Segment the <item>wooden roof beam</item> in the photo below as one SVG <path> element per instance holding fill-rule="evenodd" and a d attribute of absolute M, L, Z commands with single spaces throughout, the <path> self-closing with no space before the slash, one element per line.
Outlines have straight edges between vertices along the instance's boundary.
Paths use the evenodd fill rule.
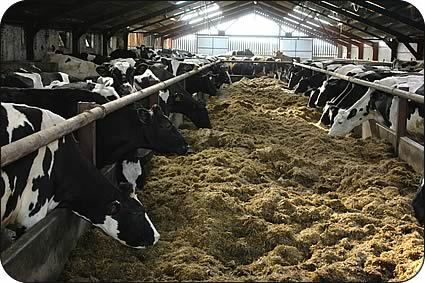
<path fill-rule="evenodd" d="M 162 22 L 171 19 L 169 18 L 179 17 L 192 12 L 200 8 L 198 7 L 195 8 L 189 8 L 188 10 L 169 16 L 164 15 L 164 18 L 160 19 L 150 23 L 143 24 L 142 26 L 135 28 L 129 29 L 129 32 L 142 32 L 137 30 L 143 29 L 150 26 L 161 23 Z M 216 3 L 218 1 L 213 1 L 209 3 L 204 6 L 208 7 Z"/>
<path fill-rule="evenodd" d="M 259 2 L 261 3 L 260 4 L 261 9 L 264 9 L 266 14 L 268 13 L 276 17 L 291 17 L 285 12 L 268 6 L 264 3 Z M 326 32 L 322 29 L 318 29 L 317 27 L 310 25 L 307 23 L 304 24 L 314 29 L 315 31 L 314 33 L 308 30 L 307 28 L 303 29 L 303 32 L 318 38 L 322 37 L 325 41 L 327 36 Z M 339 43 L 340 44 L 347 46 L 349 43 L 345 41 L 343 40 L 345 39 L 338 39 L 334 40 L 327 40 L 335 44 Z M 295 24 L 284 22 L 284 24 L 293 27 L 297 28 Z M 298 22 L 298 27 L 301 23 L 298 19 L 293 18 L 294 21 Z M 351 44 L 351 39 L 350 42 Z"/>
<path fill-rule="evenodd" d="M 377 23 L 361 17 L 356 15 L 353 13 L 349 12 L 346 10 L 339 7 L 337 7 L 326 2 L 321 1 L 317 2 L 310 1 L 317 5 L 327 9 L 338 13 L 355 20 L 359 22 L 370 26 L 385 33 L 393 36 L 397 38 L 399 41 L 404 42 L 417 42 L 417 39 L 410 38 L 399 32 L 392 30 Z"/>
<path fill-rule="evenodd" d="M 184 27 L 189 25 L 187 21 L 182 21 L 184 22 L 171 24 L 151 31 L 148 33 L 158 33 L 163 34 L 167 32 L 168 30 L 172 30 Z M 225 6 L 224 6 L 222 11 L 223 13 L 221 16 L 226 13 L 236 9 L 244 7 L 253 4 L 250 2 L 235 2 L 235 3 Z"/>
<path fill-rule="evenodd" d="M 109 31 L 110 34 L 113 34 L 119 30 L 128 26 L 129 26 L 148 20 L 156 17 L 179 9 L 185 7 L 189 5 L 192 5 L 198 1 L 188 1 L 180 4 L 165 8 L 155 12 L 139 17 L 138 18 L 129 20 L 124 23 L 119 24 L 112 27 Z"/>
<path fill-rule="evenodd" d="M 332 26 L 325 26 L 319 21 L 317 21 L 323 28 L 329 30 L 333 33 L 341 34 L 342 35 L 350 39 L 353 39 L 362 43 L 366 44 L 370 46 L 373 46 L 373 42 L 363 39 L 360 37 L 356 35 L 349 33 L 345 31 L 341 31 L 337 28 Z M 283 10 L 288 13 L 292 13 L 294 11 L 292 10 L 282 6 L 281 6 L 277 9 L 281 8 Z M 353 43 L 358 46 L 361 44 L 353 42 Z M 312 13 L 316 14 L 316 11 L 312 10 L 309 11 L 314 12 Z"/>
<path fill-rule="evenodd" d="M 382 15 L 392 18 L 400 22 L 410 26 L 414 27 L 419 30 L 424 31 L 425 31 L 425 26 L 423 21 L 421 22 L 415 21 L 408 18 L 400 15 L 396 13 L 364 1 L 365 0 L 359 1 L 361 0 L 349 0 L 352 2 Z M 379 5 L 380 3 L 376 1 L 370 0 L 368 1 Z"/>
<path fill-rule="evenodd" d="M 187 34 L 201 30 L 205 28 L 205 23 L 214 24 L 218 23 L 223 20 L 221 19 L 223 18 L 228 19 L 232 19 L 237 18 L 249 13 L 250 12 L 252 12 L 252 4 L 248 2 L 249 6 L 248 6 L 241 10 L 233 11 L 226 13 L 227 14 L 224 13 L 214 18 L 210 19 L 207 20 L 190 27 L 185 27 L 174 30 L 173 31 L 166 34 L 160 34 L 165 38 L 170 38 L 175 37 L 178 35 L 182 35 Z"/>
<path fill-rule="evenodd" d="M 318 14 L 319 14 L 331 20 L 336 22 L 341 23 L 352 28 L 361 32 L 369 35 L 378 39 L 383 40 L 384 40 L 384 38 L 373 33 L 356 26 L 341 20 L 337 20 L 333 18 L 329 17 L 329 15 L 328 15 L 322 11 L 317 10 L 315 9 L 314 11 Z M 300 2 L 297 2 L 296 5 L 309 10 L 314 10 L 311 8 L 310 7 L 300 4 Z M 279 4 L 278 6 L 280 6 Z"/>

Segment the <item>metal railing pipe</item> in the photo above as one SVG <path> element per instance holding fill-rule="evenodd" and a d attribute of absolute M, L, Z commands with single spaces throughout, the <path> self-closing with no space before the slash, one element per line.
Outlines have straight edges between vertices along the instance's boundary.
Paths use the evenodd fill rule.
<path fill-rule="evenodd" d="M 278 64 L 291 64 L 294 62 L 292 61 L 257 61 L 239 60 L 221 60 L 222 63 L 259 63 Z"/>
<path fill-rule="evenodd" d="M 169 86 L 183 80 L 204 70 L 220 62 L 218 61 L 203 66 L 196 69 L 162 82 L 156 84 L 140 91 L 138 91 L 126 96 L 95 107 L 62 122 L 52 127 L 47 128 L 1 147 L 1 168 L 21 158 L 58 139 L 63 136 L 81 128 L 96 120 L 100 119 L 113 112 L 132 103 L 144 98 Z"/>
<path fill-rule="evenodd" d="M 294 62 L 293 64 L 304 68 L 319 72 L 345 80 L 350 82 L 369 87 L 394 95 L 414 101 L 419 103 L 424 104 L 424 96 L 409 92 L 398 89 L 394 87 L 394 88 L 363 80 L 340 74 L 330 71 L 307 65 L 299 63 Z"/>

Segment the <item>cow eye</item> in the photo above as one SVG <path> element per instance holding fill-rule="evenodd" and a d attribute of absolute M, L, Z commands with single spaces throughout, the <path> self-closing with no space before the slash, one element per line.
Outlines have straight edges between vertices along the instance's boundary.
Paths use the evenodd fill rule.
<path fill-rule="evenodd" d="M 116 201 L 114 201 L 107 206 L 106 213 L 108 215 L 113 215 L 117 214 L 120 210 L 120 202 L 115 200 Z"/>

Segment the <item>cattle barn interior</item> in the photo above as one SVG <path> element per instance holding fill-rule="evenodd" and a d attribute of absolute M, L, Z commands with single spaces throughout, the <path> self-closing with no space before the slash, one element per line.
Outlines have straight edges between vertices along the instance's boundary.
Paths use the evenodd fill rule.
<path fill-rule="evenodd" d="M 2 278 L 25 282 L 152 281 L 329 281 L 348 282 L 405 281 L 423 273 L 424 249 L 424 20 L 418 7 L 421 1 L 381 0 L 191 1 L 84 0 L 23 0 L 9 5 L 2 16 L 0 33 L 1 249 Z"/>

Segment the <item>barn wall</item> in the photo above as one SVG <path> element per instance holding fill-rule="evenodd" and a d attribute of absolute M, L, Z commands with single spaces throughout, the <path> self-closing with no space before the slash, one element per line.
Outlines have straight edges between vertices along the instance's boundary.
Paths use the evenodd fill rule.
<path fill-rule="evenodd" d="M 11 61 L 26 60 L 26 49 L 25 44 L 24 31 L 22 27 L 16 26 L 6 25 L 2 24 L 0 31 L 0 43 L 1 49 L 0 61 Z"/>
<path fill-rule="evenodd" d="M 55 46 L 55 49 L 59 49 L 63 51 L 65 52 L 63 53 L 70 53 L 71 51 L 69 47 L 61 47 L 60 46 L 59 41 L 60 43 L 59 36 L 59 30 L 49 29 L 43 29 L 38 32 L 35 36 L 34 41 L 34 60 L 41 60 L 45 55 L 47 51 L 52 51 L 52 46 Z M 70 42 L 69 42 L 68 46 L 70 46 Z M 71 40 L 72 35 L 69 39 Z"/>
<path fill-rule="evenodd" d="M 379 43 L 379 50 L 378 59 L 379 61 L 383 61 L 390 62 L 391 60 L 391 50 L 386 44 L 384 41 L 378 41 Z"/>
<path fill-rule="evenodd" d="M 364 48 L 363 59 L 366 60 L 372 60 L 373 56 L 373 48 L 371 46 L 365 45 L 364 44 Z"/>
<path fill-rule="evenodd" d="M 412 60 L 416 60 L 413 54 L 411 54 L 409 50 L 408 50 L 404 44 L 400 43 L 398 46 L 398 49 L 397 58 L 401 60 L 405 60 L 409 61 Z M 415 43 L 411 43 L 411 45 L 416 51 L 417 49 L 417 44 Z"/>
<path fill-rule="evenodd" d="M 358 59 L 359 49 L 359 47 L 355 45 L 351 45 L 351 58 L 354 59 Z"/>

